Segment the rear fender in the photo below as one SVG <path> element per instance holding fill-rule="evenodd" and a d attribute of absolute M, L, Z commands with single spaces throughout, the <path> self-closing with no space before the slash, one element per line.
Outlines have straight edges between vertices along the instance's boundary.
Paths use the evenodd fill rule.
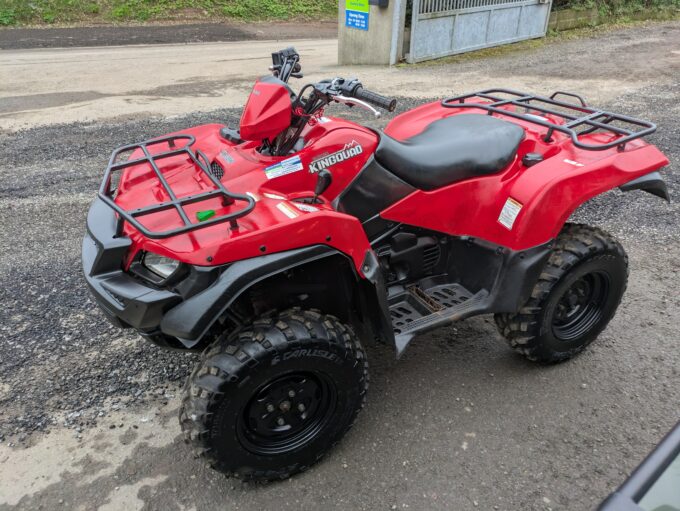
<path fill-rule="evenodd" d="M 547 172 L 545 180 L 537 179 L 534 173 L 533 180 L 529 183 L 520 178 L 513 185 L 509 195 L 525 205 L 517 220 L 515 236 L 516 243 L 534 237 L 533 242 L 538 242 L 535 236 L 541 236 L 542 241 L 556 237 L 567 220 L 579 206 L 596 196 L 617 187 L 632 189 L 648 187 L 667 195 L 667 190 L 657 170 L 669 163 L 666 157 L 654 146 L 646 145 L 624 152 L 617 152 L 600 160 L 596 160 L 579 167 L 571 165 L 576 162 L 566 159 L 556 164 L 572 166 L 568 172 L 555 173 L 551 180 Z M 644 181 L 650 173 L 656 174 L 657 180 Z M 533 170 L 541 165 L 537 165 L 528 170 Z"/>
<path fill-rule="evenodd" d="M 580 205 L 601 193 L 633 181 L 631 187 L 661 190 L 657 181 L 655 189 L 652 180 L 644 185 L 634 181 L 658 170 L 669 163 L 667 159 L 656 147 L 634 140 L 622 152 L 612 149 L 603 152 L 574 150 L 568 146 L 528 168 L 517 162 L 504 172 L 460 181 L 432 191 L 417 190 L 382 211 L 379 215 L 385 220 L 412 225 L 456 236 L 466 236 L 484 240 L 518 252 L 543 244 L 556 237 L 567 220 Z"/>

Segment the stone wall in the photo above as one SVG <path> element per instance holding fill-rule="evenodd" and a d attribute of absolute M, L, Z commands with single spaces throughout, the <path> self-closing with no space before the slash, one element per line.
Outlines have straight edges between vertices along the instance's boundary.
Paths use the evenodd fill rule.
<path fill-rule="evenodd" d="M 561 31 L 596 25 L 600 23 L 600 18 L 597 8 L 593 8 L 584 10 L 568 9 L 551 12 L 548 27 L 549 30 Z"/>

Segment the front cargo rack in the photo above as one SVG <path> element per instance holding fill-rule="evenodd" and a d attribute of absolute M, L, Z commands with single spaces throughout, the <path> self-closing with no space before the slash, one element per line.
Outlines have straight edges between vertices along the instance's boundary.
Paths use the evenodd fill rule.
<path fill-rule="evenodd" d="M 575 147 L 586 150 L 604 150 L 615 147 L 623 151 L 626 143 L 653 133 L 656 129 L 656 125 L 650 122 L 619 114 L 609 112 L 588 106 L 582 97 L 569 92 L 557 91 L 549 97 L 534 95 L 509 89 L 486 89 L 485 90 L 445 99 L 440 104 L 447 108 L 473 108 L 486 110 L 489 115 L 497 114 L 527 121 L 548 128 L 544 141 L 550 142 L 555 131 L 563 133 L 570 137 Z M 580 136 L 597 132 L 610 134 L 617 138 L 609 143 L 593 144 L 585 143 L 579 140 Z M 541 115 L 546 114 L 561 118 L 565 124 L 554 123 Z M 577 99 L 579 104 L 557 100 L 556 96 L 565 96 Z M 525 109 L 525 113 L 507 109 L 508 105 Z M 478 99 L 484 102 L 478 103 Z"/>
<path fill-rule="evenodd" d="M 237 219 L 249 214 L 255 206 L 253 197 L 230 192 L 224 186 L 210 171 L 210 164 L 205 154 L 198 150 L 194 152 L 191 148 L 195 141 L 194 136 L 187 134 L 178 134 L 119 147 L 113 151 L 97 196 L 118 213 L 117 235 L 122 235 L 123 225 L 126 221 L 147 237 L 154 239 L 161 239 L 193 231 L 229 221 L 232 229 L 238 229 Z M 112 188 L 113 174 L 117 171 L 140 164 L 148 164 L 162 185 L 170 200 L 133 210 L 124 210 L 113 200 L 117 188 Z M 216 189 L 183 197 L 177 197 L 158 166 L 156 161 L 180 155 L 184 155 L 209 178 Z M 196 223 L 191 222 L 183 206 L 221 197 L 223 206 L 231 205 L 236 201 L 247 202 L 246 206 L 234 212 Z M 147 228 L 139 222 L 137 218 L 175 208 L 185 226 L 163 231 L 154 231 Z M 133 153 L 138 150 L 144 153 L 142 157 L 118 161 L 119 156 L 124 153 Z M 149 147 L 167 143 L 168 150 L 155 153 L 150 152 Z"/>

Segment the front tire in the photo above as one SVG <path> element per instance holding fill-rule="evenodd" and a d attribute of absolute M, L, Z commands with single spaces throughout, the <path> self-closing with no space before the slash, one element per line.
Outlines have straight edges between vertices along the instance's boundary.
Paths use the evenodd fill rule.
<path fill-rule="evenodd" d="M 333 447 L 351 427 L 364 404 L 368 385 L 368 365 L 362 346 L 352 329 L 332 316 L 298 309 L 294 309 L 277 315 L 260 318 L 236 334 L 225 335 L 207 350 L 188 379 L 180 411 L 180 422 L 186 442 L 192 444 L 197 455 L 204 457 L 213 468 L 244 480 L 265 481 L 284 479 L 311 466 Z"/>
<path fill-rule="evenodd" d="M 557 238 L 551 255 L 528 301 L 517 314 L 498 314 L 494 316 L 499 332 L 506 338 L 513 349 L 530 360 L 552 363 L 566 360 L 578 354 L 594 341 L 614 316 L 627 285 L 628 261 L 623 247 L 611 235 L 600 229 L 580 224 L 566 224 Z"/>

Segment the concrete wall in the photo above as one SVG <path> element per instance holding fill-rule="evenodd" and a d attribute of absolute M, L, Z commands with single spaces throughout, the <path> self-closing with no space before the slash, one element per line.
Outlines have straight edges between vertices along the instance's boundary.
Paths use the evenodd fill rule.
<path fill-rule="evenodd" d="M 569 30 L 582 27 L 598 25 L 609 21 L 601 16 L 596 8 L 581 10 L 569 9 L 558 11 L 553 11 L 550 16 L 548 29 L 558 31 Z M 637 12 L 626 14 L 626 18 L 637 20 L 673 19 L 673 10 L 653 9 L 644 9 Z"/>
<path fill-rule="evenodd" d="M 386 65 L 390 64 L 390 55 L 392 44 L 392 30 L 395 7 L 399 4 L 394 0 L 390 0 L 389 7 L 383 8 L 373 5 L 369 5 L 369 27 L 368 31 L 345 27 L 345 0 L 339 0 L 338 20 L 339 24 L 338 37 L 338 64 L 369 64 Z"/>
<path fill-rule="evenodd" d="M 548 29 L 558 31 L 575 29 L 587 26 L 591 26 L 599 24 L 599 14 L 596 8 L 581 10 L 569 9 L 558 11 L 553 11 L 550 16 Z"/>

